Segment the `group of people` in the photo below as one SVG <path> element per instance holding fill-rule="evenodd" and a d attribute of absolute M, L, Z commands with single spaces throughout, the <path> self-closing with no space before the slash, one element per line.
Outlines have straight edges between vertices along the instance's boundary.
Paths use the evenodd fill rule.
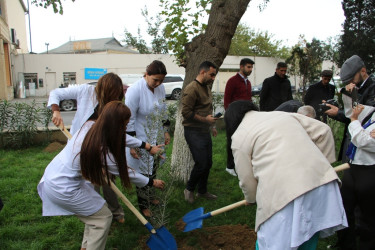
<path fill-rule="evenodd" d="M 247 77 L 252 73 L 244 69 L 253 69 L 254 62 L 248 59 L 243 59 L 240 64 L 240 71 L 228 81 L 224 96 L 225 116 L 227 139 L 227 171 L 237 175 L 246 200 L 249 204 L 257 203 L 256 228 L 258 238 L 257 249 L 315 249 L 319 235 L 323 238 L 338 230 L 338 241 L 336 245 L 337 249 L 375 249 L 375 203 L 373 199 L 375 192 L 375 91 L 374 76 L 368 74 L 364 63 L 360 57 L 355 55 L 345 61 L 341 68 L 340 78 L 346 86 L 340 90 L 345 108 L 341 109 L 327 101 L 335 97 L 335 86 L 330 84 L 333 74 L 331 70 L 322 70 L 321 81 L 309 87 L 304 99 L 305 105 L 297 100 L 293 100 L 290 83 L 286 76 L 287 64 L 278 63 L 275 75 L 264 80 L 260 96 L 260 111 L 252 101 L 251 93 L 246 95 L 243 88 L 252 89 Z M 327 117 L 343 122 L 346 129 L 339 156 L 343 163 L 348 162 L 351 168 L 345 171 L 341 181 L 329 164 L 336 160 L 332 133 L 327 124 Z M 327 107 L 322 110 L 322 104 Z"/>
<path fill-rule="evenodd" d="M 252 102 L 251 84 L 247 77 L 252 73 L 254 61 L 245 57 L 240 63 L 240 71 L 228 81 L 225 91 L 224 100 L 227 143 L 227 167 L 236 174 L 248 205 L 257 204 L 255 229 L 257 233 L 257 249 L 315 249 L 319 238 L 328 236 L 338 231 L 339 246 L 343 249 L 355 249 L 355 238 L 359 232 L 360 249 L 375 249 L 375 217 L 372 213 L 375 204 L 372 198 L 374 193 L 375 159 L 374 155 L 375 135 L 375 84 L 367 73 L 363 61 L 356 55 L 346 61 L 341 69 L 340 78 L 347 84 L 343 91 L 344 109 L 340 111 L 335 105 L 325 104 L 330 108 L 324 114 L 348 124 L 347 140 L 350 169 L 345 171 L 342 182 L 330 164 L 336 161 L 334 139 L 329 126 L 315 118 L 315 108 L 319 103 L 312 96 L 322 92 L 321 101 L 331 98 L 331 90 L 325 88 L 332 75 L 329 71 L 322 71 L 322 81 L 312 88 L 306 99 L 311 101 L 311 106 L 301 106 L 293 100 L 290 83 L 286 76 L 287 67 L 286 63 L 278 63 L 274 76 L 265 79 L 260 96 L 260 109 Z M 96 86 L 85 84 L 69 88 L 61 88 L 51 91 L 48 106 L 53 112 L 52 122 L 58 126 L 63 123 L 58 104 L 62 99 L 77 99 L 77 110 L 70 131 L 73 136 L 64 148 L 47 167 L 37 189 L 43 202 L 43 216 L 76 215 L 85 225 L 81 249 L 104 249 L 112 219 L 124 223 L 124 213 L 110 184 L 118 175 L 123 187 L 130 188 L 132 183 L 136 185 L 139 209 L 146 216 L 151 216 L 150 206 L 159 204 L 153 188 L 164 189 L 165 182 L 156 178 L 157 163 L 152 155 L 161 154 L 164 146 L 170 143 L 170 136 L 168 132 L 169 120 L 166 116 L 165 91 L 162 83 L 167 73 L 164 63 L 156 60 L 147 66 L 145 75 L 124 93 L 121 79 L 115 73 L 107 73 L 100 78 Z M 212 166 L 212 137 L 217 135 L 215 124 L 218 118 L 213 116 L 212 85 L 218 72 L 218 66 L 206 60 L 199 66 L 197 76 L 184 88 L 181 100 L 181 109 L 185 138 L 194 160 L 194 164 L 183 194 L 187 202 L 194 203 L 197 196 L 211 201 L 218 198 L 207 189 L 210 170 Z M 156 113 L 160 114 L 160 122 L 149 127 L 149 117 Z M 100 186 L 103 190 L 104 200 L 99 193 Z"/>

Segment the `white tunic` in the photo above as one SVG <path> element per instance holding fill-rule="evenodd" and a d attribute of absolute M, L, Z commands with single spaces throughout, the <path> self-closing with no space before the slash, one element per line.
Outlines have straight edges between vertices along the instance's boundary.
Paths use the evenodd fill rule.
<path fill-rule="evenodd" d="M 142 78 L 126 90 L 125 103 L 131 110 L 131 117 L 127 127 L 127 131 L 135 131 L 137 138 L 143 141 L 146 141 L 153 145 L 160 144 L 164 144 L 164 134 L 162 124 L 152 119 L 161 115 L 166 119 L 165 115 L 166 113 L 165 94 L 165 90 L 163 84 L 159 85 L 153 92 L 148 88 L 146 80 Z M 152 174 L 153 166 L 153 157 L 146 153 L 142 149 L 140 159 L 135 159 L 130 155 L 130 151 L 127 147 L 127 158 L 129 166 L 141 173 L 148 174 Z"/>
<path fill-rule="evenodd" d="M 75 99 L 77 102 L 77 110 L 72 122 L 70 133 L 73 135 L 78 131 L 94 112 L 94 110 L 98 103 L 96 96 L 95 90 L 95 86 L 87 84 L 78 85 L 66 88 L 59 88 L 55 89 L 50 92 L 49 99 L 47 107 L 51 108 L 52 104 L 59 105 L 60 101 L 68 99 Z M 126 136 L 126 147 L 138 147 L 142 145 L 142 141 L 130 136 Z"/>
<path fill-rule="evenodd" d="M 43 216 L 71 215 L 76 214 L 86 216 L 91 215 L 100 210 L 106 201 L 94 190 L 94 186 L 89 182 L 82 178 L 80 164 L 80 157 L 79 153 L 81 149 L 81 145 L 86 134 L 94 123 L 93 121 L 88 121 L 83 125 L 81 130 L 72 137 L 68 142 L 66 146 L 52 161 L 47 167 L 43 176 L 37 188 L 40 197 L 43 203 Z M 131 182 L 141 187 L 147 185 L 149 178 L 129 169 L 129 175 Z M 113 156 L 109 153 L 107 156 L 107 162 L 110 173 L 119 175 Z"/>

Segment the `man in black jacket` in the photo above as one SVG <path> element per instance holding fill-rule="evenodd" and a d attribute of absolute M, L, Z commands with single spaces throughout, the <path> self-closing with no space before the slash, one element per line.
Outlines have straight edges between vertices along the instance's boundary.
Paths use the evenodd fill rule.
<path fill-rule="evenodd" d="M 325 123 L 327 123 L 327 116 L 323 111 L 322 113 L 319 107 L 319 104 L 322 104 L 322 100 L 326 101 L 330 99 L 333 99 L 335 94 L 335 86 L 330 84 L 329 83 L 332 78 L 333 74 L 334 73 L 330 70 L 323 70 L 321 74 L 321 81 L 318 82 L 314 84 L 309 87 L 304 98 L 304 101 L 305 105 L 309 105 L 313 107 L 314 108 L 317 115 L 316 118 L 317 119 L 324 122 Z"/>
<path fill-rule="evenodd" d="M 260 111 L 272 111 L 276 109 L 279 105 L 289 100 L 293 100 L 290 81 L 286 77 L 287 68 L 287 64 L 283 62 L 278 62 L 276 70 L 274 76 L 265 79 L 263 83 L 262 88 L 260 95 Z"/>

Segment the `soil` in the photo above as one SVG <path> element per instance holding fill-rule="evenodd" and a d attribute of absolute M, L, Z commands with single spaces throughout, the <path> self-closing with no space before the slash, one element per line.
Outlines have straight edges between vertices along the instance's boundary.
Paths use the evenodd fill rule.
<path fill-rule="evenodd" d="M 225 225 L 221 226 L 206 227 L 204 225 L 202 229 L 197 229 L 193 231 L 185 233 L 181 236 L 174 237 L 177 243 L 178 249 L 185 250 L 193 250 L 198 249 L 211 250 L 215 250 L 219 249 L 224 250 L 230 249 L 231 250 L 235 250 L 246 249 L 255 250 L 256 234 L 254 230 L 250 229 L 248 225 Z M 183 222 L 177 222 L 175 226 L 180 230 L 184 227 Z M 143 246 L 142 249 L 149 249 L 145 243 L 147 239 L 143 239 L 144 248 Z"/>
<path fill-rule="evenodd" d="M 61 151 L 62 148 L 65 147 L 65 144 L 57 141 L 55 142 L 53 142 L 48 145 L 43 151 L 48 152 L 52 152 Z"/>

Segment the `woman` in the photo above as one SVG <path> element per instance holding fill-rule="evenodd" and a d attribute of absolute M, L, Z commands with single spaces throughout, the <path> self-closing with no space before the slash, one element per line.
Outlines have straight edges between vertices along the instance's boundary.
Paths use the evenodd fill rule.
<path fill-rule="evenodd" d="M 145 177 L 128 168 L 126 164 L 125 145 L 125 130 L 130 117 L 130 110 L 125 105 L 118 101 L 113 101 L 106 105 L 96 122 L 89 120 L 82 127 L 68 142 L 66 146 L 52 161 L 47 167 L 38 187 L 38 192 L 43 202 L 43 216 L 75 215 L 86 224 L 81 249 L 104 249 L 112 218 L 112 214 L 108 208 L 105 201 L 95 190 L 93 185 L 104 186 L 109 180 L 109 174 L 119 175 L 123 187 L 130 188 L 132 182 L 141 187 L 149 185 L 162 189 L 164 185 L 163 181 Z"/>
<path fill-rule="evenodd" d="M 357 105 L 356 107 L 352 108 L 351 121 L 348 128 L 351 138 L 351 142 L 348 148 L 347 155 L 350 160 L 350 168 L 344 172 L 342 189 L 342 196 L 346 212 L 348 216 L 349 227 L 339 232 L 338 237 L 338 245 L 343 249 L 375 249 L 375 218 L 374 213 L 375 207 L 375 203 L 374 199 L 375 195 L 375 140 L 370 133 L 375 129 L 375 114 L 374 107 L 361 105 Z M 359 218 L 356 215 L 356 207 L 358 207 L 360 212 L 360 221 L 355 221 Z M 356 247 L 356 234 L 359 234 L 359 248 Z M 357 224 L 361 230 L 356 229 Z"/>
<path fill-rule="evenodd" d="M 261 249 L 296 249 L 300 247 L 312 247 L 306 249 L 315 249 L 319 237 L 326 237 L 347 226 L 346 217 L 342 202 L 338 184 L 339 178 L 329 163 L 335 161 L 334 141 L 330 129 L 326 124 L 303 115 L 276 111 L 272 112 L 257 112 L 258 108 L 252 103 L 248 101 L 238 101 L 232 103 L 227 110 L 226 114 L 231 125 L 233 135 L 231 147 L 233 152 L 235 167 L 243 193 L 248 204 L 257 203 L 255 230 L 257 231 L 257 246 Z"/>
<path fill-rule="evenodd" d="M 71 125 L 70 132 L 73 135 L 80 129 L 87 120 L 95 120 L 100 114 L 107 103 L 114 100 L 121 101 L 124 97 L 123 86 L 121 78 L 116 74 L 112 73 L 108 73 L 100 77 L 96 86 L 86 84 L 65 88 L 58 88 L 50 92 L 48 104 L 48 108 L 51 108 L 53 112 L 52 122 L 57 126 L 64 123 L 60 113 L 59 106 L 60 101 L 67 99 L 75 99 L 77 102 L 77 110 Z M 108 204 L 109 208 L 112 212 L 115 219 L 121 223 L 124 223 L 124 213 L 122 207 L 119 203 L 116 194 L 107 185 L 103 185 L 103 194 Z M 148 149 L 152 155 L 158 152 L 160 149 L 156 147 L 151 148 L 151 145 L 140 140 L 130 136 L 126 136 L 126 144 L 130 147 L 140 147 Z"/>
<path fill-rule="evenodd" d="M 167 129 L 169 124 L 166 116 L 165 91 L 164 87 L 162 83 L 167 73 L 165 66 L 161 61 L 154 60 L 146 69 L 146 73 L 144 77 L 128 88 L 125 98 L 125 103 L 131 110 L 131 117 L 127 129 L 127 133 L 140 139 L 149 141 L 152 145 L 167 145 L 170 141 L 170 136 Z M 155 176 L 156 170 L 154 167 L 154 159 L 143 149 L 139 151 L 139 159 L 129 157 L 131 153 L 135 149 L 127 149 L 127 156 L 129 161 L 129 165 L 137 171 L 147 176 Z M 154 199 L 152 192 L 146 188 L 142 189 L 137 189 L 137 193 L 139 206 L 142 212 L 146 216 L 152 216 L 149 207 L 150 203 L 158 204 L 158 200 Z"/>

